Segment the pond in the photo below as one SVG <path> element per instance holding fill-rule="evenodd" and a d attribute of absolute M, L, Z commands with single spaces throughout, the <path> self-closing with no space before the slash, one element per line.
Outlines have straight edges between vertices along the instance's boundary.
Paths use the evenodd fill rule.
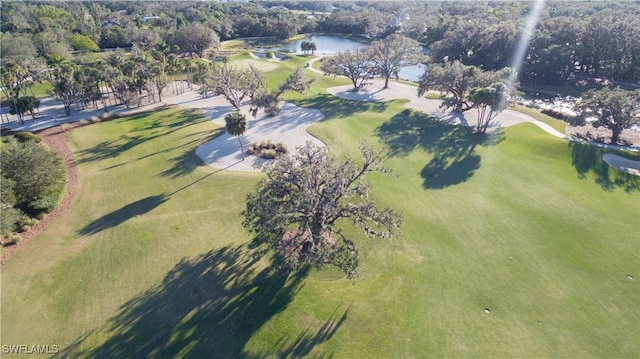
<path fill-rule="evenodd" d="M 259 49 L 257 50 L 290 52 L 294 53 L 301 54 L 301 44 L 303 41 L 307 41 L 316 43 L 317 49 L 314 53 L 317 55 L 331 55 L 342 51 L 367 47 L 367 43 L 363 41 L 362 42 L 353 40 L 348 38 L 331 35 L 312 35 L 305 38 L 287 43 L 283 45 L 266 49 Z"/>
<path fill-rule="evenodd" d="M 406 66 L 401 68 L 398 74 L 398 77 L 403 80 L 406 80 L 414 82 L 418 82 L 420 78 L 425 72 L 426 66 L 423 64 L 416 64 L 418 65 Z"/>
<path fill-rule="evenodd" d="M 368 43 L 364 40 L 358 41 L 348 38 L 332 35 L 312 35 L 302 39 L 290 42 L 279 46 L 267 48 L 255 48 L 259 51 L 280 51 L 301 54 L 301 42 L 307 41 L 316 43 L 317 49 L 314 53 L 316 55 L 332 55 L 347 50 L 358 49 L 367 47 Z M 424 72 L 425 67 L 422 63 L 417 65 L 402 67 L 399 73 L 399 78 L 405 80 L 417 82 Z"/>

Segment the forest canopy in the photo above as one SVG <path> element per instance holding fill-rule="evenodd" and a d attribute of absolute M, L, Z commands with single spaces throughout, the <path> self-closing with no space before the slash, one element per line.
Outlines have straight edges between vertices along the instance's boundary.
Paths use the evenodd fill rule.
<path fill-rule="evenodd" d="M 73 51 L 96 50 L 94 43 L 101 48 L 130 47 L 135 44 L 152 47 L 157 43 L 167 43 L 172 50 L 180 45 L 180 30 L 185 27 L 202 26 L 212 31 L 215 38 L 221 41 L 244 37 L 272 37 L 286 39 L 295 35 L 318 32 L 355 34 L 373 38 L 383 38 L 392 33 L 400 33 L 418 41 L 430 50 L 431 61 L 441 63 L 454 60 L 486 70 L 497 70 L 507 66 L 533 4 L 529 2 L 450 2 L 378 1 L 366 2 L 260 1 L 219 3 L 211 1 L 151 2 L 137 1 L 71 2 L 38 2 L 5 1 L 1 3 L 0 25 L 3 63 L 6 58 L 29 58 L 35 53 L 47 58 L 55 54 L 66 56 Z M 597 79 L 617 82 L 622 85 L 640 83 L 640 4 L 636 2 L 571 2 L 547 1 L 533 36 L 519 77 L 523 84 L 563 85 Z"/>

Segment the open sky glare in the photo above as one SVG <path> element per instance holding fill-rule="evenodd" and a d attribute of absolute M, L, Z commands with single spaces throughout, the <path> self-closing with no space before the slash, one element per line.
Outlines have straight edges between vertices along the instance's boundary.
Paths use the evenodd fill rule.
<path fill-rule="evenodd" d="M 519 39 L 513 54 L 510 67 L 515 70 L 510 73 L 507 85 L 509 91 L 517 79 L 518 74 L 520 71 L 535 29 L 540 19 L 542 10 L 546 0 L 536 0 L 530 13 L 525 26 Z"/>

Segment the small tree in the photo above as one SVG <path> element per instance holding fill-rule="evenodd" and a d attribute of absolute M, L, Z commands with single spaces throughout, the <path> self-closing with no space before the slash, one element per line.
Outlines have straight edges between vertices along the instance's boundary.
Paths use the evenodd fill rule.
<path fill-rule="evenodd" d="M 575 105 L 575 109 L 582 114 L 583 119 L 589 117 L 594 117 L 597 119 L 591 124 L 595 127 L 604 127 L 610 129 L 612 133 L 611 143 L 617 143 L 623 130 L 630 128 L 634 125 L 640 123 L 640 90 L 631 91 L 623 90 L 619 88 L 612 89 L 608 88 L 604 88 L 600 90 L 590 90 L 584 93 L 580 101 Z"/>
<path fill-rule="evenodd" d="M 317 45 L 315 42 L 303 41 L 301 43 L 301 50 L 304 54 L 308 54 L 310 52 L 313 54 L 317 49 Z"/>
<path fill-rule="evenodd" d="M 307 54 L 309 51 L 309 44 L 311 44 L 307 41 L 302 41 L 301 44 L 301 51 L 305 54 Z"/>
<path fill-rule="evenodd" d="M 55 100 L 62 102 L 66 115 L 71 115 L 71 107 L 78 99 L 82 91 L 82 85 L 80 79 L 81 75 L 79 65 L 64 60 L 52 67 L 48 73 L 49 75 L 49 80 L 53 87 L 50 93 Z"/>
<path fill-rule="evenodd" d="M 312 78 L 307 78 L 303 76 L 303 72 L 301 68 L 297 68 L 295 72 L 290 75 L 286 80 L 279 85 L 277 89 L 269 91 L 267 89 L 264 85 L 257 91 L 252 99 L 252 104 L 251 113 L 255 116 L 259 108 L 264 108 L 267 115 L 274 116 L 280 111 L 279 105 L 280 97 L 285 93 L 289 91 L 304 93 L 311 85 L 316 80 Z"/>
<path fill-rule="evenodd" d="M 472 107 L 477 108 L 478 121 L 476 131 L 483 134 L 486 132 L 491 122 L 491 120 L 506 108 L 507 104 L 506 98 L 505 85 L 501 83 L 497 83 L 488 87 L 480 88 L 475 88 L 471 90 L 469 97 Z"/>
<path fill-rule="evenodd" d="M 28 141 L 21 143 L 12 138 L 2 149 L 2 160 L 0 167 L 2 175 L 13 182 L 13 193 L 15 197 L 15 203 L 22 207 L 34 210 L 43 209 L 48 210 L 53 207 L 42 208 L 39 202 L 46 201 L 55 203 L 63 189 L 66 174 L 61 158 L 55 153 L 49 150 L 44 146 L 33 141 Z"/>
<path fill-rule="evenodd" d="M 388 208 L 379 209 L 373 199 L 368 196 L 369 186 L 364 180 L 365 174 L 372 172 L 389 173 L 381 164 L 381 154 L 363 145 L 360 149 L 365 160 L 360 164 L 350 158 L 340 162 L 331 157 L 326 149 L 308 142 L 298 149 L 294 156 L 281 156 L 272 163 L 256 164 L 267 176 L 258 186 L 257 192 L 248 196 L 243 225 L 257 235 L 257 239 L 263 242 L 274 255 L 275 263 L 291 270 L 297 270 L 309 265 L 321 266 L 329 264 L 339 267 L 351 278 L 355 277 L 358 264 L 358 250 L 354 242 L 343 236 L 337 227 L 342 219 L 348 220 L 358 226 L 371 238 L 390 238 L 398 234 L 403 221 L 402 215 Z"/>
<path fill-rule="evenodd" d="M 258 70 L 253 68 L 241 70 L 231 66 L 228 62 L 224 62 L 222 66 L 214 68 L 212 72 L 207 76 L 216 94 L 221 95 L 234 107 L 239 110 L 245 98 L 252 98 L 259 88 L 264 88 L 264 82 L 261 74 Z"/>
<path fill-rule="evenodd" d="M 344 76 L 350 79 L 354 87 L 353 91 L 356 92 L 364 86 L 368 85 L 370 80 L 374 78 L 379 72 L 373 61 L 370 52 L 365 49 L 358 49 L 354 50 L 347 50 L 324 60 L 321 65 L 321 70 L 330 75 L 337 76 Z"/>
<path fill-rule="evenodd" d="M 10 104 L 12 114 L 17 114 L 21 123 L 23 123 L 23 115 L 28 109 L 28 105 L 34 102 L 30 99 L 25 99 L 28 95 L 27 90 L 34 83 L 29 79 L 33 77 L 33 75 L 27 68 L 16 62 L 12 61 L 8 61 L 0 67 L 0 89 Z"/>
<path fill-rule="evenodd" d="M 437 64 L 430 64 L 426 72 L 419 81 L 418 92 L 418 96 L 423 96 L 427 91 L 432 90 L 443 92 L 447 95 L 443 100 L 441 107 L 446 108 L 452 108 L 454 112 L 462 113 L 473 108 L 469 101 L 468 96 L 472 88 L 483 87 L 487 87 L 494 83 L 504 81 L 512 70 L 508 67 L 498 71 L 484 71 L 474 66 L 463 65 L 460 61 L 456 60 L 443 65 Z M 515 84 L 512 88 L 518 88 Z"/>
<path fill-rule="evenodd" d="M 213 46 L 219 46 L 219 37 L 214 31 L 201 23 L 197 22 L 194 22 L 186 26 L 179 27 L 175 34 L 174 41 L 175 48 L 178 53 L 190 58 L 193 57 L 203 57 L 206 50 Z"/>
<path fill-rule="evenodd" d="M 236 136 L 239 142 L 241 149 L 243 160 L 245 159 L 245 155 L 242 141 L 241 136 L 246 132 L 247 128 L 247 122 L 246 117 L 242 112 L 236 111 L 225 116 L 225 128 L 228 133 L 234 136 Z"/>
<path fill-rule="evenodd" d="M 416 40 L 397 34 L 393 34 L 383 39 L 374 41 L 371 45 L 371 50 L 376 67 L 385 80 L 384 88 L 388 88 L 389 79 L 392 75 L 397 79 L 399 71 L 402 67 L 416 64 L 423 60 L 423 49 Z"/>

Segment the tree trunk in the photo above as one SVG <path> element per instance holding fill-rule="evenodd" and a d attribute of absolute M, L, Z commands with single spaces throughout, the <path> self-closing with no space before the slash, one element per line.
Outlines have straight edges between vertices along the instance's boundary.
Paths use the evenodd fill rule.
<path fill-rule="evenodd" d="M 322 236 L 322 229 L 323 229 L 321 224 L 320 221 L 315 218 L 314 217 L 313 222 L 311 228 L 311 233 L 314 246 L 320 244 Z"/>
<path fill-rule="evenodd" d="M 616 126 L 612 128 L 612 133 L 611 144 L 617 144 L 619 140 L 620 135 L 622 131 L 623 130 L 619 127 Z"/>
<path fill-rule="evenodd" d="M 385 89 L 389 88 L 388 87 L 388 86 L 390 75 L 386 75 L 385 78 L 384 90 Z"/>
<path fill-rule="evenodd" d="M 241 136 L 237 136 L 241 149 L 242 157 L 244 161 L 245 159 L 245 154 L 242 141 L 241 138 Z"/>

